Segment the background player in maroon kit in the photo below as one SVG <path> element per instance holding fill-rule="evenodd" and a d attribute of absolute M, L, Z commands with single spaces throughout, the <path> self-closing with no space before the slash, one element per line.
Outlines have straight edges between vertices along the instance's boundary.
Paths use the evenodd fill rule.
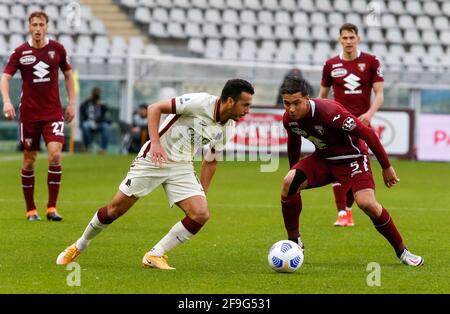
<path fill-rule="evenodd" d="M 9 95 L 9 83 L 16 70 L 20 71 L 22 79 L 22 94 L 20 106 L 20 139 L 23 152 L 22 181 L 22 186 L 27 209 L 27 219 L 32 221 L 41 220 L 37 212 L 34 200 L 34 172 L 37 154 L 40 146 L 40 138 L 42 134 L 47 146 L 49 165 L 47 182 L 49 194 L 47 208 L 47 219 L 59 222 L 62 218 L 56 210 L 56 203 L 60 185 L 62 172 L 61 165 L 61 154 L 64 141 L 64 117 L 59 95 L 58 82 L 58 72 L 60 68 L 64 72 L 65 85 L 69 99 L 65 114 L 66 121 L 70 123 L 74 116 L 75 99 L 74 82 L 71 69 L 64 47 L 57 42 L 46 38 L 46 34 L 48 27 L 48 18 L 45 12 L 34 12 L 29 17 L 29 31 L 31 35 L 31 39 L 15 49 L 12 53 L 1 79 L 1 91 L 4 105 L 3 112 L 6 119 L 11 120 L 15 119 L 16 113 Z"/>
<path fill-rule="evenodd" d="M 373 130 L 365 125 L 338 103 L 331 100 L 309 99 L 304 81 L 295 77 L 288 77 L 284 82 L 281 88 L 285 110 L 283 122 L 289 137 L 295 139 L 301 136 L 309 140 L 314 144 L 316 149 L 314 153 L 299 161 L 300 150 L 295 144 L 295 140 L 289 140 L 288 151 L 291 169 L 284 179 L 281 195 L 282 213 L 289 240 L 295 241 L 303 247 L 299 230 L 299 218 L 302 208 L 300 190 L 322 186 L 334 182 L 348 185 L 358 206 L 369 216 L 377 230 L 389 241 L 402 263 L 412 266 L 423 265 L 424 259 L 409 252 L 389 213 L 375 198 L 375 186 L 371 170 L 369 156 L 358 145 L 360 139 L 365 141 L 377 158 L 382 168 L 383 178 L 386 186 L 390 188 L 400 181 L 395 172 L 382 145 Z"/>
<path fill-rule="evenodd" d="M 375 113 L 379 110 L 383 102 L 383 84 L 384 80 L 379 60 L 373 55 L 362 52 L 358 49 L 358 44 L 360 40 L 357 26 L 350 23 L 344 23 L 340 29 L 340 35 L 338 40 L 342 47 L 342 51 L 339 55 L 327 60 L 323 68 L 321 86 L 318 98 L 328 98 L 330 87 L 333 87 L 334 99 L 344 106 L 351 113 L 359 118 L 362 123 L 368 126 Z M 338 212 L 338 218 L 334 225 L 337 226 L 352 226 L 354 225 L 351 207 L 353 203 L 353 198 L 348 188 L 336 182 L 332 184 Z M 373 88 L 375 96 L 371 104 L 371 94 Z"/>

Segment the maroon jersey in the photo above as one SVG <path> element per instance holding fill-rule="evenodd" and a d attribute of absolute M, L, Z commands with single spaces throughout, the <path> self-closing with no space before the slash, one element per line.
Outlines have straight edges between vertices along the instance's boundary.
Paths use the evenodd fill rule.
<path fill-rule="evenodd" d="M 316 149 L 315 154 L 324 159 L 331 162 L 345 162 L 362 156 L 364 152 L 358 143 L 360 139 L 364 140 L 375 154 L 383 169 L 389 168 L 390 164 L 388 157 L 382 145 L 374 131 L 362 123 L 353 115 L 338 103 L 332 100 L 320 99 L 310 99 L 311 109 L 308 115 L 298 120 L 290 120 L 288 113 L 286 112 L 283 117 L 283 124 L 287 131 L 289 137 L 297 137 L 301 136 L 307 139 L 313 143 Z M 288 146 L 288 155 L 297 155 L 300 148 L 292 146 Z M 296 141 L 287 141 L 292 143 Z"/>
<path fill-rule="evenodd" d="M 356 59 L 349 61 L 343 60 L 342 53 L 326 61 L 323 68 L 321 85 L 325 87 L 333 86 L 334 99 L 340 103 L 353 114 L 358 117 L 370 109 L 371 93 L 373 83 L 384 81 L 381 66 L 379 60 L 373 55 L 358 51 L 358 55 Z"/>
<path fill-rule="evenodd" d="M 47 40 L 47 44 L 42 48 L 38 49 L 31 46 L 31 39 L 15 49 L 12 54 L 3 72 L 12 76 L 19 70 L 22 78 L 22 92 L 20 108 L 20 121 L 24 122 L 39 121 L 60 120 L 63 115 L 61 103 L 59 95 L 59 68 L 63 71 L 69 71 L 71 67 L 68 61 L 67 54 L 63 46 L 57 42 L 52 40 Z"/>

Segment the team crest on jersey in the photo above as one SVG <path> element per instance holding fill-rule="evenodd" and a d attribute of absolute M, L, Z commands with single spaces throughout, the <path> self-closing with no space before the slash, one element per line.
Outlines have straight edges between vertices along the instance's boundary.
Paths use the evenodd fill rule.
<path fill-rule="evenodd" d="M 25 138 L 24 141 L 26 145 L 26 146 L 30 147 L 32 144 L 32 138 Z"/>
<path fill-rule="evenodd" d="M 347 76 L 347 70 L 343 68 L 339 68 L 335 69 L 331 71 L 331 75 L 333 78 L 344 77 L 346 74 Z"/>
<path fill-rule="evenodd" d="M 55 53 L 55 51 L 49 51 L 48 53 L 51 59 L 54 59 Z"/>
<path fill-rule="evenodd" d="M 317 126 L 314 126 L 314 128 L 319 135 L 323 135 L 324 134 L 324 130 L 323 126 L 319 125 L 315 125 Z"/>
<path fill-rule="evenodd" d="M 19 59 L 20 64 L 24 65 L 28 65 L 32 64 L 36 61 L 36 57 L 33 55 L 26 55 L 28 56 L 24 56 Z"/>
<path fill-rule="evenodd" d="M 361 72 L 365 72 L 364 71 L 366 67 L 366 64 L 364 63 L 358 63 L 358 67 Z"/>
<path fill-rule="evenodd" d="M 347 117 L 344 121 L 342 127 L 343 130 L 346 131 L 351 131 L 355 129 L 357 125 L 355 120 L 351 117 Z"/>
<path fill-rule="evenodd" d="M 307 133 L 303 130 L 299 128 L 295 127 L 297 128 L 292 128 L 291 131 L 296 134 L 301 136 L 306 137 L 307 135 Z"/>

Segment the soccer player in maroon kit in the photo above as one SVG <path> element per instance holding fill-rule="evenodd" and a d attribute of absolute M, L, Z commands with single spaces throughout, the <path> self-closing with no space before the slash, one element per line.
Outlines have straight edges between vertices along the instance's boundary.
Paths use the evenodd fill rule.
<path fill-rule="evenodd" d="M 375 227 L 389 242 L 402 263 L 412 266 L 422 265 L 424 261 L 423 257 L 412 254 L 407 248 L 389 213 L 375 198 L 375 187 L 367 151 L 362 149 L 362 140 L 366 143 L 375 155 L 382 168 L 382 172 L 385 185 L 389 188 L 394 186 L 399 180 L 378 137 L 371 128 L 365 125 L 336 101 L 320 99 L 309 99 L 304 81 L 295 77 L 288 77 L 281 87 L 281 91 L 286 112 L 283 117 L 283 122 L 288 134 L 288 153 L 290 165 L 290 169 L 284 179 L 281 194 L 282 215 L 289 239 L 304 247 L 300 237 L 299 224 L 299 219 L 302 207 L 300 190 L 323 186 L 333 182 L 337 182 L 348 186 L 357 204 L 371 219 Z M 300 161 L 300 150 L 297 144 L 301 136 L 311 141 L 316 148 L 315 152 Z"/>
<path fill-rule="evenodd" d="M 342 47 L 342 51 L 339 55 L 327 60 L 323 67 L 321 87 L 318 97 L 320 99 L 324 99 L 328 98 L 330 87 L 333 87 L 334 99 L 344 106 L 351 113 L 359 118 L 361 122 L 367 126 L 370 126 L 370 122 L 374 115 L 379 109 L 383 102 L 383 84 L 384 80 L 381 68 L 380 61 L 373 55 L 362 52 L 357 48 L 360 38 L 358 35 L 358 29 L 354 24 L 346 23 L 340 27 L 340 33 L 339 42 Z M 354 201 L 348 186 L 343 186 L 336 182 L 332 184 L 338 212 L 338 218 L 334 225 L 345 227 L 354 225 L 351 207 Z M 371 94 L 373 88 L 375 96 L 371 104 Z"/>
<path fill-rule="evenodd" d="M 74 118 L 75 99 L 74 84 L 71 67 L 68 61 L 67 53 L 62 45 L 56 41 L 47 39 L 46 34 L 48 27 L 48 17 L 43 11 L 32 13 L 29 17 L 29 31 L 31 35 L 31 39 L 15 49 L 12 53 L 1 78 L 1 92 L 3 99 L 3 112 L 6 119 L 15 120 L 16 114 L 9 95 L 9 83 L 16 71 L 20 71 L 22 79 L 22 93 L 20 107 L 20 139 L 23 152 L 23 161 L 21 177 L 22 187 L 27 209 L 27 219 L 31 221 L 37 221 L 41 220 L 37 212 L 34 200 L 34 172 L 37 155 L 40 147 L 40 137 L 43 136 L 47 147 L 49 164 L 47 181 L 48 189 L 47 219 L 54 221 L 62 220 L 56 209 L 56 203 L 60 187 L 62 171 L 61 164 L 61 154 L 64 141 L 64 117 L 69 124 Z M 69 100 L 64 116 L 59 95 L 58 78 L 59 69 L 63 70 L 65 85 Z"/>

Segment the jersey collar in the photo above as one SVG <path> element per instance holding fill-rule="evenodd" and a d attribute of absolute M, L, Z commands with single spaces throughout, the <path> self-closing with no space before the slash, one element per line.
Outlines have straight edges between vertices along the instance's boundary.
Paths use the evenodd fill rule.
<path fill-rule="evenodd" d="M 344 60 L 343 57 L 343 52 L 341 51 L 339 55 L 339 58 L 344 61 L 348 61 L 349 60 Z M 357 51 L 357 55 L 355 59 L 359 58 L 361 54 L 361 50 L 358 49 Z"/>
<path fill-rule="evenodd" d="M 308 101 L 310 102 L 311 112 L 311 117 L 314 117 L 316 108 L 316 106 L 315 102 L 311 99 Z"/>
<path fill-rule="evenodd" d="M 221 101 L 220 97 L 219 97 L 216 102 L 214 110 L 214 122 L 221 122 L 219 121 L 220 117 L 220 107 Z"/>
<path fill-rule="evenodd" d="M 45 40 L 45 44 L 42 48 L 43 48 L 49 44 L 49 38 L 46 37 Z M 29 46 L 36 49 L 40 49 L 40 48 L 36 48 L 32 46 L 32 39 L 29 39 L 28 42 Z"/>

